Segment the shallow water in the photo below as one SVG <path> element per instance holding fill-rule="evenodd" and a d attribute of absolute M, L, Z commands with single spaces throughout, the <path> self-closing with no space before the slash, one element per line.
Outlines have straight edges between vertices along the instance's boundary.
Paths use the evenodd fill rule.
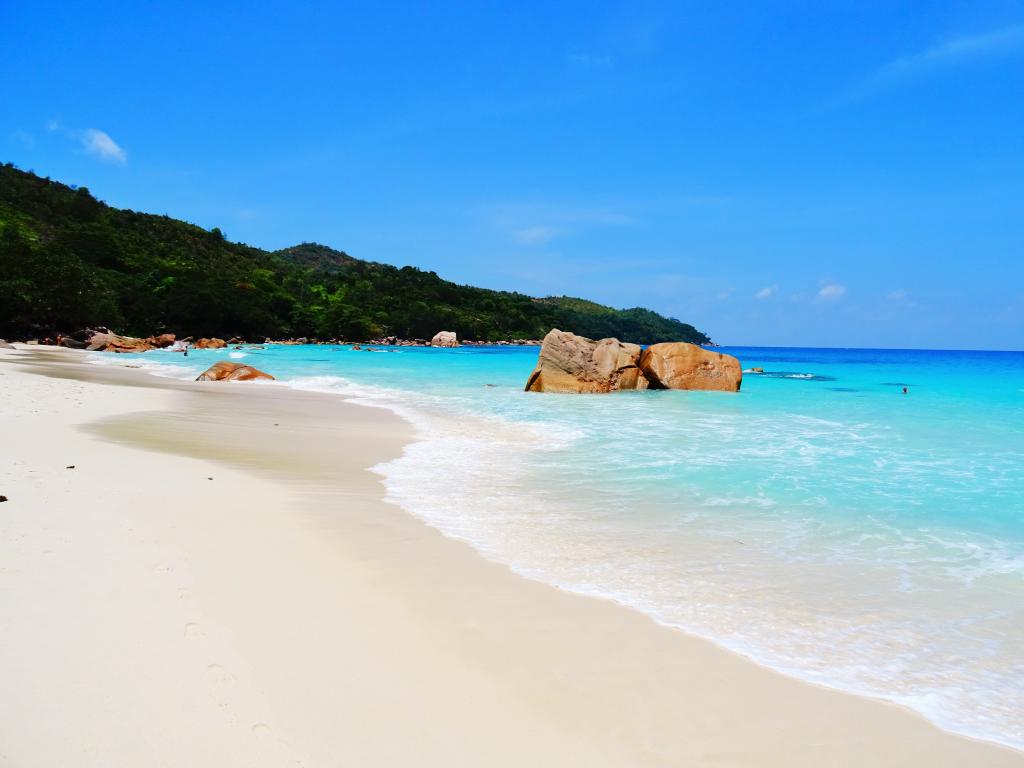
<path fill-rule="evenodd" d="M 329 391 L 398 411 L 416 424 L 423 439 L 381 468 L 390 499 L 447 533 L 528 575 L 577 591 L 609 597 L 804 679 L 910 705 L 947 729 L 1024 748 L 1024 376 L 1024 353 L 744 348 L 723 349 L 764 374 L 746 373 L 741 393 L 650 392 L 589 396 L 540 395 L 521 392 L 538 354 L 536 348 L 478 347 L 453 349 L 397 348 L 371 353 L 330 346 L 273 346 L 263 350 L 210 350 L 137 356 L 94 355 L 104 362 L 139 364 L 166 375 L 194 376 L 217 359 L 232 357 L 268 371 L 290 386 Z"/>

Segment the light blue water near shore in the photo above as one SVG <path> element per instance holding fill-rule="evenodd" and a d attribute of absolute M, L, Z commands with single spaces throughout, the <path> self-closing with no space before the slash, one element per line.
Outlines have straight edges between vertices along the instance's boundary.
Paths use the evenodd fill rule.
<path fill-rule="evenodd" d="M 234 357 L 272 373 L 289 386 L 328 391 L 393 409 L 415 422 L 421 437 L 400 459 L 380 467 L 390 499 L 442 530 L 526 575 L 582 592 L 611 598 L 803 679 L 903 703 L 950 730 L 1024 748 L 1024 353 L 741 348 L 724 349 L 765 374 L 745 374 L 742 393 L 651 392 L 588 396 L 537 395 L 521 392 L 538 354 L 536 348 L 393 349 L 372 353 L 331 346 L 271 347 L 260 350 L 94 356 L 111 363 L 140 363 L 164 374 L 193 377 L 216 359 Z"/>

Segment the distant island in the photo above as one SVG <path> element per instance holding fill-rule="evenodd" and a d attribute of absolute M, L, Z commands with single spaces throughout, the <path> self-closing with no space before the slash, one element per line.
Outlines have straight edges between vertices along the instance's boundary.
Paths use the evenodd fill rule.
<path fill-rule="evenodd" d="M 553 326 L 590 338 L 614 337 L 642 345 L 669 340 L 706 344 L 711 339 L 693 326 L 642 308 L 620 310 L 582 299 L 566 297 L 535 298 L 523 294 L 458 285 L 429 271 L 362 260 L 323 245 L 307 243 L 272 252 L 227 240 L 218 228 L 208 230 L 173 218 L 114 208 L 94 198 L 86 188 L 69 186 L 8 165 L 0 166 L 0 294 L 3 298 L 0 338 L 29 338 L 102 325 L 140 337 L 169 330 L 184 336 L 366 340 L 385 336 L 428 339 L 440 329 L 455 331 L 460 339 L 486 341 L 542 338 Z"/>

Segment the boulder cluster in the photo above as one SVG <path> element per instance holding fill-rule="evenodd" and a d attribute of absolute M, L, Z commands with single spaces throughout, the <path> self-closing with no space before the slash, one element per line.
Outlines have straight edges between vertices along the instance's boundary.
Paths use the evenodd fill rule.
<path fill-rule="evenodd" d="M 543 340 L 537 364 L 526 384 L 525 391 L 564 393 L 603 393 L 628 390 L 665 389 L 739 391 L 742 380 L 742 368 L 735 357 L 683 342 L 670 342 L 655 344 L 645 348 L 611 338 L 596 341 L 554 328 Z"/>

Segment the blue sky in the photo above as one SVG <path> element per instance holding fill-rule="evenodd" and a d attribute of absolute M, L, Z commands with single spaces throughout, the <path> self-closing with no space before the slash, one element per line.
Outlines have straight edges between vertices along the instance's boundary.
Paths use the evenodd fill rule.
<path fill-rule="evenodd" d="M 722 343 L 1024 349 L 1024 2 L 464 3 L 266 3 L 245 9 L 213 0 L 193 3 L 11 2 L 0 3 L 0 159 L 63 181 L 85 185 L 110 204 L 180 217 L 261 247 L 278 248 L 306 240 L 323 242 L 359 257 L 427 268 L 455 281 L 532 293 L 578 295 L 620 306 L 644 305 L 693 323 Z"/>

